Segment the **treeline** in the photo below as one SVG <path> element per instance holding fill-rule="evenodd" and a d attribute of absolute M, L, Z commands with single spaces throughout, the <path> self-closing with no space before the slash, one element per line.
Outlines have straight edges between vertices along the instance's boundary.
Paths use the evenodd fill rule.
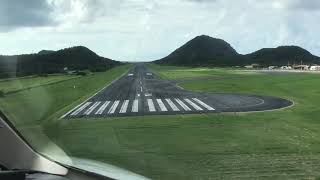
<path fill-rule="evenodd" d="M 16 77 L 23 76 L 33 75 L 37 74 L 40 75 L 45 74 L 60 73 L 68 71 L 74 71 L 89 70 L 94 72 L 101 71 L 105 71 L 116 66 L 121 64 L 121 62 L 116 61 L 106 58 L 99 56 L 92 51 L 85 47 L 81 46 L 76 47 L 68 48 L 57 51 L 46 51 L 46 53 L 41 52 L 37 54 L 29 54 L 10 56 L 0 56 L 0 78 Z"/>

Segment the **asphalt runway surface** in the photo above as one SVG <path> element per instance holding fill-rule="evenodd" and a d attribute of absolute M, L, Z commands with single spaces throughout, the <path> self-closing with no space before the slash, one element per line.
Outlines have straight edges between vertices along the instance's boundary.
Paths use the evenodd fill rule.
<path fill-rule="evenodd" d="M 242 94 L 218 93 L 202 93 L 185 90 L 179 87 L 172 81 L 160 78 L 156 75 L 142 63 L 140 63 L 133 66 L 128 73 L 104 88 L 89 99 L 75 107 L 61 118 L 101 117 L 124 116 L 160 115 L 179 114 L 193 114 L 208 113 L 231 112 L 245 112 L 271 110 L 286 107 L 292 105 L 292 102 L 279 98 L 267 96 L 262 96 Z M 207 83 L 215 83 L 213 79 L 212 82 Z"/>

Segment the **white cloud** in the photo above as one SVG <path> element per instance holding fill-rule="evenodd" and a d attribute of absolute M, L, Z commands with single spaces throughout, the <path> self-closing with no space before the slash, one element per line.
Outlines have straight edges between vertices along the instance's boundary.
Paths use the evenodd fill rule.
<path fill-rule="evenodd" d="M 317 1 L 311 0 L 309 5 L 305 0 L 303 5 L 300 0 L 242 0 L 238 1 L 224 0 L 170 0 L 165 1 L 135 0 L 72 0 L 68 1 L 60 0 L 48 0 L 48 3 L 53 10 L 50 15 L 58 23 L 44 27 L 34 27 L 18 29 L 4 33 L 0 33 L 0 41 L 5 43 L 0 44 L 1 53 L 9 54 L 35 52 L 44 49 L 57 49 L 77 45 L 85 45 L 99 54 L 109 58 L 125 60 L 149 60 L 161 58 L 197 35 L 204 34 L 227 40 L 239 53 L 248 53 L 264 47 L 271 47 L 295 44 L 306 48 L 319 56 L 320 36 L 317 35 L 319 28 L 317 21 L 320 17 L 320 13 L 317 9 Z"/>

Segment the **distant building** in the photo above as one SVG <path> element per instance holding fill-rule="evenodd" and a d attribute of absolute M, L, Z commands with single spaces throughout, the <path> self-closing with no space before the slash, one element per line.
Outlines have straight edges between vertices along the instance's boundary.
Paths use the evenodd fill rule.
<path fill-rule="evenodd" d="M 269 66 L 268 69 L 271 70 L 276 69 L 278 67 L 276 66 Z"/>
<path fill-rule="evenodd" d="M 285 70 L 291 70 L 293 68 L 290 66 L 281 66 L 280 69 Z"/>
<path fill-rule="evenodd" d="M 262 67 L 258 64 L 252 64 L 250 65 L 246 65 L 245 68 L 252 69 L 258 68 Z"/>
<path fill-rule="evenodd" d="M 292 67 L 294 68 L 292 69 L 299 70 L 309 70 L 309 66 L 307 65 L 296 65 Z"/>
<path fill-rule="evenodd" d="M 320 71 L 320 66 L 316 65 L 315 66 L 311 66 L 310 69 L 312 71 Z"/>

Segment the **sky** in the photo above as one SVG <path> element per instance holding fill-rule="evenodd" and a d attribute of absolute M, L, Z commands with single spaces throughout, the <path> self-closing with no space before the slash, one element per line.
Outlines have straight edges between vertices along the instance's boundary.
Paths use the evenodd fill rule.
<path fill-rule="evenodd" d="M 316 55 L 320 56 L 320 22 L 320 0 L 314 0 L 177 0 L 53 0 L 0 0 L 0 54 L 9 55 L 31 53 L 36 53 L 43 49 L 56 50 L 79 45 L 85 46 L 102 56 L 116 60 L 131 61 L 146 61 L 159 59 L 166 56 L 179 47 L 196 36 L 203 34 L 222 39 L 226 41 L 241 54 L 250 53 L 265 47 L 275 47 L 283 45 L 296 45 L 304 48 Z"/>

